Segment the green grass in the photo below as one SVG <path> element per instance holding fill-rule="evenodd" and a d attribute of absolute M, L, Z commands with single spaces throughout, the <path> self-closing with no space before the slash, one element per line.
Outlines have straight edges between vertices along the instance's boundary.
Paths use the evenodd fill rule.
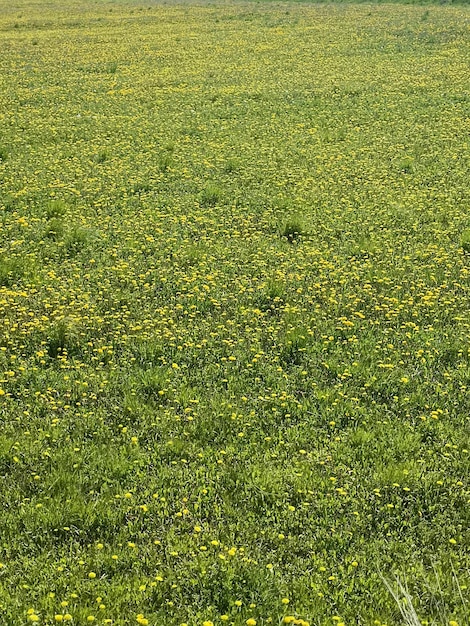
<path fill-rule="evenodd" d="M 307 3 L 316 5 L 321 4 L 325 4 L 329 5 L 334 4 L 361 4 L 371 6 L 385 4 L 414 5 L 417 6 L 436 5 L 440 6 L 453 5 L 458 5 L 465 6 L 470 4 L 470 0 L 284 0 L 284 4 L 295 3 Z M 279 5 L 279 0 L 249 0 L 257 3 L 264 2 L 275 2 Z"/>
<path fill-rule="evenodd" d="M 340 626 L 467 625 L 469 610 L 469 449 L 470 375 L 468 118 L 469 16 L 465 7 L 279 3 L 207 4 L 0 2 L 0 496 L 0 624 L 55 623 L 169 626 L 304 624 Z"/>

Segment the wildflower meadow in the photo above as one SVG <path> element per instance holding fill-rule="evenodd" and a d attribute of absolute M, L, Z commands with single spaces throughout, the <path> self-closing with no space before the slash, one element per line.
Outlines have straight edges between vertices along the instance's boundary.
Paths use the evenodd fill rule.
<path fill-rule="evenodd" d="M 50 625 L 179 626 L 468 626 L 470 622 L 469 440 L 470 388 L 470 16 L 467 4 L 318 4 L 298 2 L 103 0 L 0 0 L 0 626 Z"/>

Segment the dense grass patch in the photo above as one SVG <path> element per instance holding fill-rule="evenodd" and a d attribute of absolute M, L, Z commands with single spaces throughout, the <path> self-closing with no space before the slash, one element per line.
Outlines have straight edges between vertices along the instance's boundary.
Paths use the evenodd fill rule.
<path fill-rule="evenodd" d="M 293 624 L 389 626 L 414 623 L 465 625 L 468 619 L 469 547 L 470 216 L 468 131 L 469 14 L 466 8 L 358 5 L 259 4 L 45 3 L 0 1 L 0 491 L 0 624 L 10 626 L 29 623 L 217 625 Z"/>

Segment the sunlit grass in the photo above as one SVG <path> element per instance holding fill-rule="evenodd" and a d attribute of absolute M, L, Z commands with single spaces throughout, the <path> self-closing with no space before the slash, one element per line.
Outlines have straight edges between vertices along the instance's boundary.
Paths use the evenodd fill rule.
<path fill-rule="evenodd" d="M 469 556 L 468 423 L 470 397 L 468 69 L 469 65 L 468 9 L 449 6 L 258 4 L 50 3 L 0 0 L 0 467 L 2 506 L 0 517 L 0 624 L 8 626 L 35 623 L 175 625 L 403 625 L 404 615 L 428 624 L 465 626 L 468 615 Z"/>

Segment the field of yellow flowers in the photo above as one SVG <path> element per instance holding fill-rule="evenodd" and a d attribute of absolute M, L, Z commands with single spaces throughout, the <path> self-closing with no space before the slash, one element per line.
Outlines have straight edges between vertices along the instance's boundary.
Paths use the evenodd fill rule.
<path fill-rule="evenodd" d="M 169 626 L 257 626 L 286 624 L 327 626 L 468 625 L 470 573 L 469 492 L 470 334 L 469 11 L 455 6 L 323 5 L 268 3 L 170 4 L 40 0 L 0 0 L 0 621 L 2 626 L 55 623 Z"/>

